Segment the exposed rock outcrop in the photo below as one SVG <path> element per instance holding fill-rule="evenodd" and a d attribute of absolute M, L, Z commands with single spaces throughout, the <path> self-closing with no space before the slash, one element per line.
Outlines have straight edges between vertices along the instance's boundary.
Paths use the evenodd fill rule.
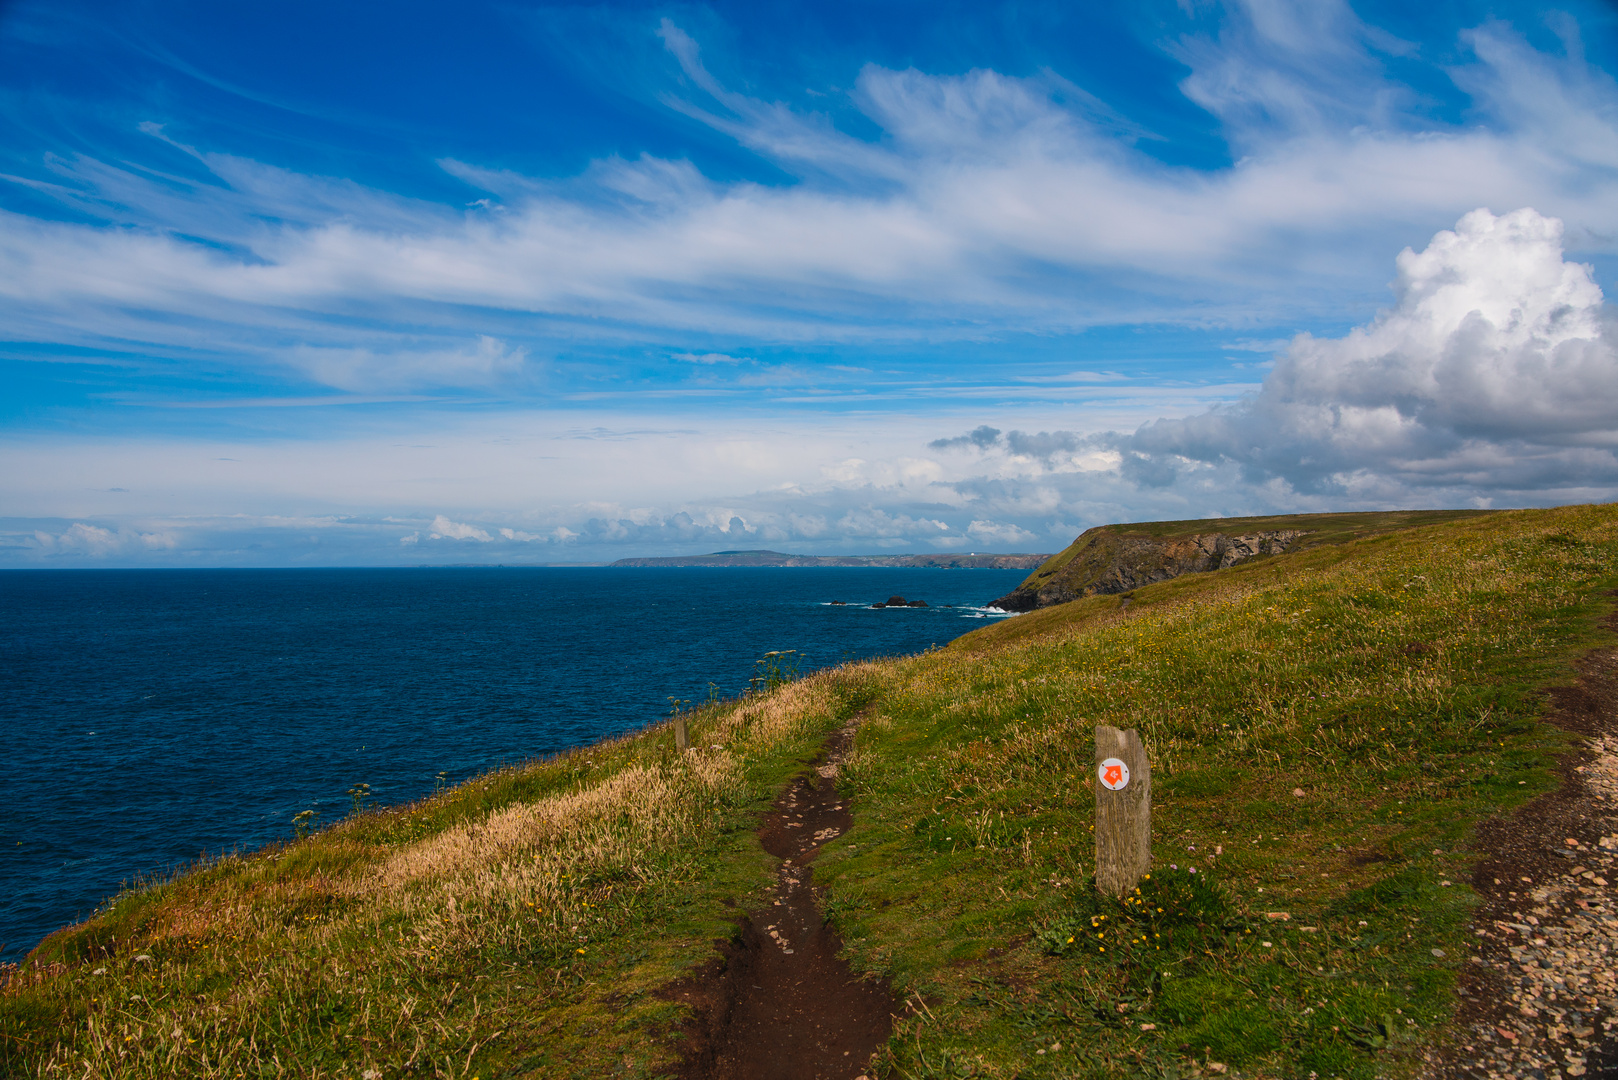
<path fill-rule="evenodd" d="M 1169 537 L 1122 533 L 1109 525 L 1085 531 L 1068 550 L 1052 558 L 1011 593 L 992 602 L 1003 611 L 1025 612 L 1098 594 L 1117 594 L 1185 574 L 1223 569 L 1256 556 L 1282 553 L 1306 532 L 1294 529 L 1254 531 L 1235 535 L 1218 532 Z"/>
<path fill-rule="evenodd" d="M 616 567 L 888 567 L 957 569 L 1036 569 L 1050 557 L 1043 554 L 948 553 L 870 556 L 821 556 L 797 555 L 764 550 L 751 551 L 724 551 L 704 555 L 621 559 L 609 565 Z"/>

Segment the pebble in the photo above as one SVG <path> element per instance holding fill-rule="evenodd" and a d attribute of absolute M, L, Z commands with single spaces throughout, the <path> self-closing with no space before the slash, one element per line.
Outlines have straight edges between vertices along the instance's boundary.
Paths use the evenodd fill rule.
<path fill-rule="evenodd" d="M 1483 1080 L 1579 1078 L 1586 1075 L 1591 1053 L 1618 1040 L 1618 892 L 1607 884 L 1618 875 L 1618 738 L 1591 739 L 1593 758 L 1580 770 L 1601 832 L 1599 847 L 1589 848 L 1570 838 L 1566 849 L 1575 855 L 1553 879 L 1540 879 L 1520 900 L 1521 908 L 1474 931 L 1486 944 L 1482 955 L 1473 954 L 1472 964 L 1490 964 L 1501 974 L 1513 1015 L 1503 1023 L 1474 1023 L 1459 1051 L 1464 1055 L 1447 1062 L 1442 1074 Z"/>

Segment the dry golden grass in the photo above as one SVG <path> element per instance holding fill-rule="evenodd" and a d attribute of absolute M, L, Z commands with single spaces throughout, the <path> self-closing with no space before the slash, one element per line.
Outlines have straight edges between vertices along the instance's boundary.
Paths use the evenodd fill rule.
<path fill-rule="evenodd" d="M 873 688 L 877 665 L 855 665 L 700 710 L 689 718 L 696 749 L 675 755 L 665 727 L 602 744 L 548 762 L 485 776 L 420 804 L 369 813 L 298 842 L 241 857 L 120 897 L 96 918 L 46 943 L 26 972 L 14 972 L 0 998 L 0 1061 L 10 1075 L 108 1077 L 196 1077 L 416 1075 L 458 1077 L 514 1059 L 546 1075 L 595 1075 L 632 1059 L 631 1074 L 672 1060 L 667 1043 L 601 1039 L 602 999 L 617 998 L 620 1017 L 667 1027 L 672 1008 L 646 994 L 691 964 L 726 925 L 725 899 L 768 884 L 768 870 L 751 834 L 752 810 Z"/>

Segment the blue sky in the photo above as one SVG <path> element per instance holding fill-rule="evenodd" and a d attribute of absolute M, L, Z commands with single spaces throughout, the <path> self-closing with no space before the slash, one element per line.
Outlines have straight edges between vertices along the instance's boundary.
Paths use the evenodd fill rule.
<path fill-rule="evenodd" d="M 0 5 L 0 566 L 275 565 L 584 561 L 741 547 L 810 551 L 1056 550 L 1083 528 L 1108 521 L 1397 506 L 1534 505 L 1618 497 L 1618 376 L 1608 291 L 1618 275 L 1618 12 L 1610 5 L 1360 5 L 1312 3 L 557 5 L 58 3 Z"/>

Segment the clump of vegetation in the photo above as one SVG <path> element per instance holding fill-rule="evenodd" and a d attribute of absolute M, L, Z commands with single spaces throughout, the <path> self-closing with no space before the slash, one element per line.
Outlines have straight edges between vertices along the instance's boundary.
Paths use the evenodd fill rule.
<path fill-rule="evenodd" d="M 798 677 L 805 657 L 797 650 L 775 650 L 767 652 L 754 663 L 755 671 L 749 682 L 748 694 L 768 693 Z"/>
<path fill-rule="evenodd" d="M 293 816 L 291 820 L 295 840 L 302 840 L 315 831 L 318 826 L 319 812 L 314 809 L 306 809 Z"/>
<path fill-rule="evenodd" d="M 1122 899 L 1106 896 L 1091 886 L 1078 891 L 1072 908 L 1049 919 L 1033 937 L 1047 955 L 1062 956 L 1082 954 L 1109 962 L 1123 971 L 1131 983 L 1153 984 L 1155 973 L 1172 963 L 1183 963 L 1222 948 L 1229 934 L 1251 933 L 1250 921 L 1239 916 L 1208 875 L 1190 867 L 1146 874 L 1138 886 Z"/>

